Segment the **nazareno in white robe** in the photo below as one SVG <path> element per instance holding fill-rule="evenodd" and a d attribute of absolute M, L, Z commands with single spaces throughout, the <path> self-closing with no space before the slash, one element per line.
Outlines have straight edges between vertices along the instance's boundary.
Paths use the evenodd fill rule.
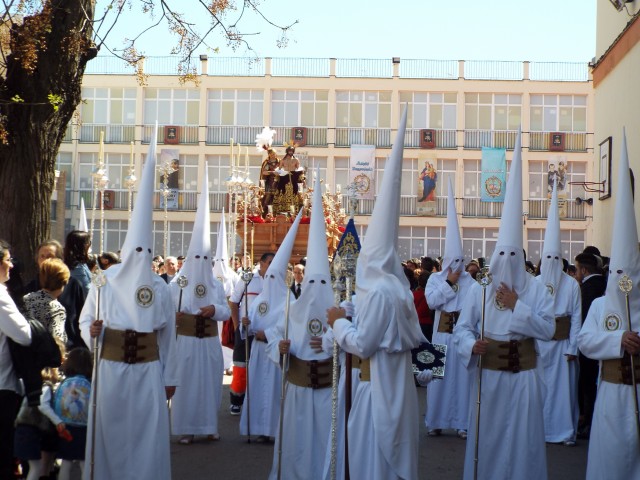
<path fill-rule="evenodd" d="M 447 345 L 445 375 L 443 379 L 434 379 L 428 386 L 426 390 L 427 400 L 425 419 L 425 425 L 430 429 L 446 429 L 467 430 L 468 426 L 470 398 L 470 387 L 472 380 L 469 371 L 456 353 L 456 346 L 453 341 L 453 334 L 437 332 L 442 311 L 452 312 L 461 310 L 469 290 L 474 281 L 468 273 L 463 272 L 459 279 L 457 293 L 446 281 L 446 276 L 435 274 L 430 276 L 425 291 L 428 306 L 435 311 L 434 326 L 432 343 Z"/>
<path fill-rule="evenodd" d="M 396 478 L 418 479 L 418 468 L 419 416 L 417 395 L 412 368 L 411 350 L 423 341 L 413 303 L 405 298 L 404 292 L 397 290 L 403 286 L 390 275 L 388 281 L 380 281 L 358 296 L 357 326 L 345 319 L 338 319 L 333 326 L 334 334 L 342 348 L 370 361 L 371 380 L 358 383 L 348 424 L 350 478 L 371 480 Z"/>
<path fill-rule="evenodd" d="M 179 385 L 176 369 L 175 352 L 175 326 L 174 309 L 167 284 L 158 276 L 154 276 L 152 287 L 155 293 L 154 304 L 148 308 L 154 311 L 153 322 L 145 331 L 156 331 L 158 339 L 159 361 L 133 364 L 100 359 L 97 385 L 94 377 L 91 396 L 97 395 L 94 480 L 148 480 L 167 479 L 171 478 L 169 415 L 164 387 Z M 114 297 L 110 281 L 121 266 L 116 265 L 104 272 L 108 282 L 100 291 L 100 318 L 104 320 L 104 327 L 122 330 L 135 328 Z M 96 306 L 96 289 L 92 284 L 79 320 L 82 336 L 87 345 L 94 345 L 89 333 L 90 324 L 95 320 Z M 93 413 L 91 409 L 88 421 L 86 458 L 87 462 L 83 478 L 89 480 Z M 134 301 L 135 292 L 131 292 L 131 301 Z"/>
<path fill-rule="evenodd" d="M 554 317 L 569 316 L 571 325 L 568 339 L 558 341 L 552 340 L 548 341 L 536 340 L 537 346 L 544 369 L 546 392 L 544 407 L 545 441 L 553 443 L 562 442 L 566 440 L 575 440 L 579 413 L 577 394 L 578 388 L 578 365 L 577 358 L 571 362 L 567 362 L 567 355 L 578 356 L 577 337 L 581 327 L 581 303 L 580 288 L 575 279 L 562 272 L 554 297 Z M 542 276 L 537 276 L 535 280 L 542 281 Z"/>
<path fill-rule="evenodd" d="M 636 425 L 634 398 L 632 386 L 600 381 L 595 404 L 590 436 L 586 479 L 590 480 L 609 479 L 633 479 L 640 478 L 640 447 Z M 626 327 L 626 317 L 616 330 L 607 330 L 605 317 L 605 296 L 593 300 L 584 324 L 578 336 L 578 345 L 583 355 L 596 360 L 616 359 L 622 357 L 621 339 Z M 640 331 L 640 323 L 637 315 L 632 315 L 632 327 L 635 332 Z M 640 396 L 640 387 L 636 386 L 638 390 Z"/>
<path fill-rule="evenodd" d="M 542 364 L 538 355 L 536 368 L 516 373 L 483 369 L 479 445 L 478 478 L 497 480 L 520 479 L 543 480 L 547 478 L 546 446 L 544 436 L 543 408 L 545 393 Z M 524 287 L 513 312 L 505 310 L 497 323 L 490 313 L 485 319 L 485 336 L 498 341 L 516 340 L 526 338 L 551 339 L 555 329 L 552 313 L 552 298 L 545 287 L 525 273 Z M 477 399 L 477 356 L 472 354 L 472 348 L 479 336 L 481 324 L 482 288 L 479 284 L 473 284 L 453 333 L 458 355 L 471 371 L 473 380 L 471 398 Z M 472 479 L 474 475 L 474 455 L 477 408 L 471 407 L 470 412 L 464 471 L 464 479 Z M 493 302 L 494 296 L 487 294 L 487 305 Z"/>
<path fill-rule="evenodd" d="M 173 435 L 201 435 L 218 434 L 218 414 L 221 402 L 223 366 L 223 358 L 219 337 L 198 338 L 189 336 L 176 335 L 176 353 L 178 373 L 181 382 L 171 402 L 171 427 Z M 222 285 L 216 280 L 214 286 L 209 286 L 206 299 L 198 299 L 198 305 L 206 304 L 215 306 L 215 313 L 211 321 L 226 320 L 231 316 Z M 193 296 L 184 295 L 181 306 L 181 312 L 195 315 L 200 311 L 200 307 L 192 303 Z M 174 311 L 178 309 L 180 289 L 176 282 L 171 282 L 170 287 L 174 305 Z"/>
<path fill-rule="evenodd" d="M 281 479 L 321 479 L 331 422 L 331 387 L 315 389 L 287 383 L 284 409 L 283 426 Z M 328 358 L 326 353 L 318 354 L 309 347 L 310 336 L 307 330 L 306 318 L 297 318 L 291 314 L 289 325 L 290 353 L 302 360 L 324 360 Z M 268 339 L 267 352 L 271 360 L 278 366 L 280 358 L 278 342 L 284 338 L 284 317 L 277 325 L 265 332 Z M 277 479 L 279 431 L 275 440 L 273 464 L 268 478 Z M 326 316 L 326 308 L 331 305 L 326 305 L 324 308 Z M 318 315 L 313 318 L 323 318 Z"/>

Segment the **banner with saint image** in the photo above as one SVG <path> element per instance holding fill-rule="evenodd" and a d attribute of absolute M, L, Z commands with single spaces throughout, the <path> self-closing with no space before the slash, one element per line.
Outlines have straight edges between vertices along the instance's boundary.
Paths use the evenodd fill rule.
<path fill-rule="evenodd" d="M 482 202 L 504 202 L 506 182 L 506 150 L 503 148 L 498 148 L 482 147 L 481 172 L 481 182 L 480 189 Z"/>
<path fill-rule="evenodd" d="M 549 157 L 547 169 L 547 197 L 549 200 L 549 205 L 550 207 L 554 181 L 558 182 L 557 183 L 559 218 L 566 218 L 568 206 L 567 202 L 568 184 L 569 177 L 567 157 L 564 155 L 550 155 Z"/>
<path fill-rule="evenodd" d="M 350 153 L 349 176 L 349 183 L 355 185 L 356 193 L 356 197 L 360 199 L 368 199 L 373 200 L 375 196 L 375 145 L 351 145 Z"/>
<path fill-rule="evenodd" d="M 435 216 L 437 212 L 436 190 L 438 178 L 438 174 L 436 169 L 437 165 L 437 158 L 435 152 L 418 152 L 418 159 L 417 183 L 416 216 Z"/>

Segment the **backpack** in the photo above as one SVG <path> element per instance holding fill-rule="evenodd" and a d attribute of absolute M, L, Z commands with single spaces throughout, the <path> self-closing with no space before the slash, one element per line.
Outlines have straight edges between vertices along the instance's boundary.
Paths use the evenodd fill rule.
<path fill-rule="evenodd" d="M 67 425 L 83 427 L 87 425 L 90 401 L 91 384 L 88 379 L 81 375 L 67 378 L 60 383 L 53 397 L 53 408 L 55 412 L 62 420 Z"/>

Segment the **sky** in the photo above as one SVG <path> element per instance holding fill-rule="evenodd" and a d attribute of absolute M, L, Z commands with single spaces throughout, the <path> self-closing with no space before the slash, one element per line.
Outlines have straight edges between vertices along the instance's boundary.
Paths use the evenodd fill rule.
<path fill-rule="evenodd" d="M 565 62 L 589 62 L 595 54 L 596 0 L 461 0 L 455 1 L 431 0 L 259 0 L 263 14 L 275 23 L 284 24 L 300 22 L 291 29 L 287 48 L 277 48 L 278 32 L 255 14 L 245 15 L 240 25 L 245 32 L 260 33 L 246 37 L 258 57 L 339 58 L 387 58 L 459 60 L 491 60 Z M 123 39 L 143 29 L 143 25 L 150 23 L 149 17 L 139 14 L 139 2 L 133 0 L 134 8 L 123 16 L 109 35 L 107 45 L 121 49 Z M 173 41 L 166 27 L 160 26 L 143 35 L 139 50 L 148 55 L 162 56 L 171 54 Z M 203 32 L 208 26 L 207 15 L 197 0 L 169 0 L 176 10 L 201 20 L 197 28 Z M 245 47 L 233 52 L 215 31 L 209 41 L 212 46 L 219 47 L 219 55 L 238 57 L 251 55 Z M 201 47 L 196 53 L 215 54 Z M 232 19 L 238 15 L 230 12 L 227 18 Z M 98 8 L 106 1 L 98 0 Z M 101 49 L 100 55 L 109 53 Z"/>

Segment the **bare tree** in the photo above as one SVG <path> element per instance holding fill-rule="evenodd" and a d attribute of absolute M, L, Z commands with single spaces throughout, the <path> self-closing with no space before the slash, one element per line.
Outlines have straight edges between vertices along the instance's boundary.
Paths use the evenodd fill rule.
<path fill-rule="evenodd" d="M 174 0 L 111 0 L 102 11 L 97 12 L 95 0 L 2 0 L 5 10 L 0 19 L 0 212 L 4 222 L 0 236 L 12 244 L 15 255 L 24 260 L 29 274 L 35 247 L 49 236 L 50 201 L 55 179 L 55 159 L 67 126 L 81 100 L 81 85 L 87 62 L 96 57 L 99 51 L 108 51 L 123 58 L 135 67 L 144 53 L 137 50 L 139 41 L 150 28 L 166 28 L 176 38 L 170 53 L 180 55 L 179 73 L 187 80 L 195 75 L 195 68 L 191 63 L 192 54 L 203 46 L 215 50 L 210 39 L 213 32 L 221 34 L 220 38 L 233 48 L 244 47 L 250 50 L 250 32 L 241 32 L 239 25 L 248 13 L 260 15 L 265 24 L 280 30 L 279 46 L 286 46 L 288 32 L 294 24 L 279 27 L 262 14 L 257 0 Z M 139 8 L 151 22 L 124 42 L 122 49 L 111 48 L 108 43 L 114 27 L 127 11 Z M 189 15 L 182 13 L 180 9 L 188 9 Z"/>

